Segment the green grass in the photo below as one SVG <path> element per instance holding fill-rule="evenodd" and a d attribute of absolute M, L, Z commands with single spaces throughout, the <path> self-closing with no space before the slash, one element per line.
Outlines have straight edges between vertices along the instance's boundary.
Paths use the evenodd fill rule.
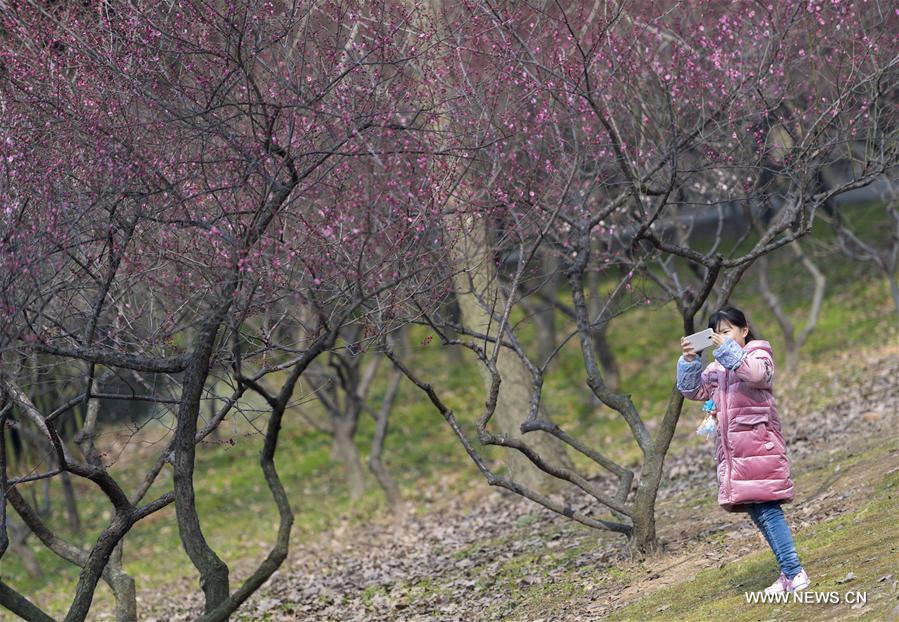
<path fill-rule="evenodd" d="M 277 524 L 277 514 L 257 463 L 263 439 L 244 423 L 225 422 L 222 438 L 234 437 L 235 445 L 204 444 L 198 451 L 196 490 L 202 525 L 210 544 L 230 565 L 251 565 L 266 554 Z M 328 435 L 310 429 L 298 416 L 287 417 L 275 461 L 296 513 L 293 542 L 312 541 L 342 521 L 353 526 L 386 511 L 383 496 L 370 475 L 365 496 L 352 502 L 339 464 L 331 458 Z M 830 280 L 818 327 L 801 353 L 805 358 L 823 360 L 848 349 L 896 339 L 896 321 L 886 281 L 868 265 L 851 263 L 834 252 L 832 234 L 818 221 L 811 237 L 802 242 Z M 415 511 L 435 511 L 441 503 L 423 504 L 423 489 L 449 474 L 445 496 L 486 484 L 442 418 L 416 387 L 404 382 L 398 397 L 385 450 L 386 462 Z M 650 423 L 660 418 L 670 397 L 682 325 L 672 303 L 639 307 L 612 320 L 608 337 L 622 371 L 622 391 L 631 395 L 642 417 Z M 555 420 L 572 434 L 624 464 L 635 465 L 640 455 L 623 419 L 606 407 L 594 407 L 585 384 L 582 358 L 576 338 L 568 342 L 546 376 L 543 402 Z M 470 439 L 478 446 L 473 422 L 482 414 L 485 396 L 472 356 L 466 356 L 464 365 L 447 365 L 447 354 L 437 340 L 425 344 L 429 329 L 414 326 L 402 357 L 438 390 L 439 394 L 456 413 Z M 182 580 L 196 581 L 196 575 L 179 542 L 173 506 L 137 525 L 125 541 L 125 569 L 137 579 L 138 587 Z M 33 539 L 29 540 L 46 574 L 42 579 L 28 578 L 18 561 L 8 554 L 3 563 L 3 578 L 56 614 L 66 610 L 79 570 L 58 558 Z M 802 321 L 810 300 L 808 277 L 795 267 L 788 249 L 780 249 L 771 258 L 771 279 L 793 321 Z M 109 508 L 91 484 L 75 481 L 86 531 L 81 537 L 69 533 L 58 510 L 48 521 L 65 538 L 88 547 L 109 517 Z M 776 358 L 783 349 L 783 338 L 765 305 L 755 294 L 755 268 L 749 268 L 731 301 L 747 311 L 757 332 L 772 343 Z M 131 491 L 137 486 L 147 465 L 123 459 L 112 471 Z M 874 210 L 867 208 L 852 213 L 867 240 L 882 234 Z M 364 464 L 375 428 L 370 417 L 362 416 L 357 439 Z M 373 388 L 376 407 L 390 380 L 383 365 Z M 520 339 L 529 352 L 536 351 L 532 323 L 524 322 Z M 148 498 L 171 488 L 171 474 L 167 467 Z M 587 474 L 597 471 L 596 466 L 578 454 L 574 464 Z M 499 450 L 480 447 L 489 462 L 498 466 Z M 635 300 L 651 285 L 639 279 L 634 284 Z M 572 323 L 560 320 L 557 332 L 561 337 L 573 329 Z M 109 603 L 108 589 L 100 587 L 97 600 Z M 53 499 L 61 499 L 58 481 L 51 484 Z M 569 305 L 570 299 L 564 287 L 559 296 Z M 25 485 L 27 497 L 39 488 Z M 826 400 L 827 388 L 822 386 L 821 399 Z M 304 408 L 315 414 L 314 403 Z"/>

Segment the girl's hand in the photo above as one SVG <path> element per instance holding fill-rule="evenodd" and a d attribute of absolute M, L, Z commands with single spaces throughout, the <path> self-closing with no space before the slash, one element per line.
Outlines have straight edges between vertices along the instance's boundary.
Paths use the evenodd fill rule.
<path fill-rule="evenodd" d="M 683 337 L 681 339 L 681 343 L 684 359 L 689 362 L 692 362 L 697 356 L 695 351 L 692 345 Z"/>
<path fill-rule="evenodd" d="M 712 342 L 716 348 L 722 345 L 726 339 L 726 337 L 720 333 L 713 332 L 711 338 Z"/>

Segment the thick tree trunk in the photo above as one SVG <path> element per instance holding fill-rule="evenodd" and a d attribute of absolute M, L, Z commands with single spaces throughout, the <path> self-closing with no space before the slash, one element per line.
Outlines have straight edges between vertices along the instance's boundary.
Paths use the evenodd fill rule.
<path fill-rule="evenodd" d="M 195 341 L 191 362 L 185 373 L 178 410 L 174 444 L 174 467 L 173 476 L 176 516 L 182 546 L 200 575 L 200 584 L 205 596 L 205 612 L 210 613 L 229 597 L 229 568 L 208 544 L 202 531 L 195 501 L 194 478 L 197 426 L 201 397 L 209 371 L 213 344 L 224 315 L 224 308 L 220 307 L 206 319 Z"/>
<path fill-rule="evenodd" d="M 485 227 L 482 220 L 467 224 L 468 232 L 463 232 L 453 251 L 455 264 L 460 270 L 455 277 L 455 287 L 463 323 L 470 330 L 493 337 L 497 336 L 497 321 L 491 314 L 491 307 L 499 315 L 507 302 L 499 287 L 493 260 L 488 251 Z M 562 442 L 548 434 L 537 432 L 524 435 L 519 430 L 529 410 L 533 379 L 525 366 L 514 352 L 503 347 L 497 361 L 497 369 L 502 382 L 492 423 L 500 433 L 525 442 L 550 463 L 570 467 L 571 462 Z M 567 487 L 563 481 L 549 475 L 539 469 L 521 452 L 506 449 L 504 455 L 510 478 L 526 487 L 544 492 L 557 491 Z M 489 390 L 492 380 L 488 369 L 478 364 L 484 388 Z M 541 417 L 549 420 L 541 405 Z"/>
<path fill-rule="evenodd" d="M 455 268 L 454 285 L 463 325 L 474 331 L 496 337 L 497 323 L 491 312 L 491 307 L 501 313 L 506 301 L 498 285 L 498 279 L 492 255 L 489 251 L 488 238 L 484 221 L 477 217 L 465 216 L 463 226 L 459 229 L 460 222 L 452 216 L 447 216 L 446 231 L 459 231 L 459 238 L 452 247 L 451 260 Z M 519 430 L 529 411 L 532 379 L 527 369 L 514 353 L 503 348 L 497 360 L 497 370 L 502 382 L 491 423 L 502 434 L 525 442 L 547 462 L 569 468 L 573 465 L 562 441 L 546 433 L 532 432 L 526 437 Z M 564 481 L 549 475 L 535 466 L 524 454 L 516 450 L 505 449 L 505 460 L 509 470 L 509 477 L 523 486 L 548 493 L 569 488 Z M 434 0 L 426 6 L 439 30 L 442 23 L 442 0 Z M 478 367 L 485 390 L 489 392 L 492 385 L 491 372 L 480 363 Z M 441 118 L 433 126 L 439 136 L 450 120 Z M 549 420 L 541 405 L 540 417 Z"/>
<path fill-rule="evenodd" d="M 652 442 L 644 454 L 644 461 L 640 471 L 640 478 L 634 499 L 632 516 L 633 530 L 629 544 L 632 550 L 641 553 L 655 553 L 658 549 L 658 544 L 655 520 L 655 505 L 663 473 L 664 461 L 679 420 L 682 409 L 683 399 L 678 390 L 674 388 L 668 401 L 668 406 Z"/>

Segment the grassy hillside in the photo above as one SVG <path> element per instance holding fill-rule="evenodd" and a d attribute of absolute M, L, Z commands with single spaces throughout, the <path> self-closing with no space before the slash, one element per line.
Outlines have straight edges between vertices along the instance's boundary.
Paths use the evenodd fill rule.
<path fill-rule="evenodd" d="M 859 454 L 841 457 L 835 464 L 841 469 L 851 469 L 863 464 L 867 477 L 858 483 L 857 493 L 864 496 L 861 507 L 845 514 L 836 514 L 795 532 L 795 541 L 803 566 L 810 574 L 812 591 L 829 594 L 827 603 L 747 603 L 745 592 L 763 591 L 778 576 L 772 554 L 766 547 L 756 547 L 757 551 L 720 566 L 704 569 L 679 581 L 609 615 L 607 620 L 678 620 L 687 619 L 728 622 L 740 620 L 844 620 L 854 618 L 869 620 L 895 619 L 899 611 L 899 574 L 899 522 L 896 517 L 899 506 L 899 438 L 894 437 Z M 804 476 L 798 479 L 798 485 L 810 489 Z M 792 518 L 796 513 L 790 508 L 785 511 Z"/>

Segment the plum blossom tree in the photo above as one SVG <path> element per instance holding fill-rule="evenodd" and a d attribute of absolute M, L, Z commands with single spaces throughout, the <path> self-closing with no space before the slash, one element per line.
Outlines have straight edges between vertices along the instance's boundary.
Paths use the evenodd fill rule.
<path fill-rule="evenodd" d="M 6 501 L 47 547 L 82 570 L 65 620 L 85 620 L 99 579 L 112 585 L 119 620 L 137 619 L 133 581 L 122 569 L 124 537 L 138 521 L 173 503 L 182 546 L 198 572 L 205 599 L 204 620 L 225 620 L 275 571 L 287 555 L 293 513 L 274 464 L 280 429 L 299 379 L 317 357 L 336 347 L 342 329 L 353 325 L 370 342 L 405 322 L 413 298 L 439 304 L 449 276 L 440 254 L 444 241 L 434 224 L 453 170 L 437 162 L 425 131 L 440 95 L 408 73 L 410 59 L 427 62 L 427 33 L 412 38 L 414 8 L 396 2 L 195 2 L 63 3 L 23 0 L 5 3 L 0 19 L 0 146 L 0 279 L 3 420 L 27 424 L 40 435 L 53 468 L 11 473 L 0 455 L 1 555 L 6 549 Z M 194 481 L 197 449 L 226 417 L 242 416 L 250 393 L 267 406 L 260 466 L 279 514 L 277 534 L 268 555 L 236 590 L 231 589 L 228 567 L 210 546 L 197 514 Z M 98 405 L 108 399 L 149 402 L 174 414 L 174 430 L 135 491 L 116 479 L 93 442 Z M 112 506 L 111 519 L 87 551 L 53 533 L 20 492 L 24 487 L 64 474 L 89 479 Z M 56 403 L 39 407 L 28 397 L 35 389 L 22 367 L 32 354 L 65 373 L 66 389 Z M 0 582 L 0 603 L 28 620 L 52 619 L 11 586 Z M 59 424 L 85 405 L 88 410 L 77 449 L 60 437 Z M 111 375 L 131 384 L 132 391 L 116 395 L 105 387 Z M 159 473 L 172 469 L 173 487 L 156 494 Z"/>
<path fill-rule="evenodd" d="M 695 317 L 713 293 L 719 306 L 728 300 L 747 268 L 758 258 L 809 233 L 818 208 L 841 193 L 869 184 L 894 170 L 897 160 L 895 85 L 897 61 L 893 39 L 899 17 L 879 3 L 801 2 L 545 2 L 529 3 L 471 0 L 441 7 L 445 31 L 449 33 L 442 78 L 456 96 L 451 101 L 458 139 L 486 143 L 454 196 L 461 222 L 476 212 L 494 233 L 485 237 L 484 262 L 512 266 L 499 296 L 483 296 L 491 327 L 455 325 L 436 315 L 427 319 L 449 343 L 473 349 L 489 379 L 486 406 L 476 426 L 479 441 L 517 450 L 543 472 L 577 487 L 612 516 L 605 517 L 568 506 L 526 483 L 493 473 L 434 389 L 413 371 L 405 370 L 447 419 L 490 484 L 508 488 L 584 524 L 625 534 L 634 548 L 647 552 L 658 546 L 653 509 L 663 473 L 663 463 L 681 412 L 682 396 L 672 387 L 667 409 L 652 430 L 629 395 L 609 388 L 598 366 L 593 337 L 597 326 L 645 299 L 631 285 L 636 275 L 654 287 L 653 298 L 675 302 L 686 334 L 694 331 Z M 511 312 L 529 292 L 520 285 L 540 270 L 538 258 L 549 249 L 560 256 L 560 275 L 567 279 L 577 331 L 559 337 L 559 350 L 571 337 L 579 339 L 587 385 L 598 399 L 623 417 L 643 458 L 637 469 L 627 468 L 598 449 L 586 445 L 541 415 L 543 378 L 549 361 L 534 362 L 524 348 Z M 679 218 L 732 206 L 765 211 L 768 222 L 749 250 L 724 242 L 721 226 L 711 246 L 662 226 L 673 213 Z M 531 394 L 520 437 L 489 430 L 501 387 L 518 379 L 505 378 L 497 361 L 512 357 L 530 374 Z M 598 483 L 537 451 L 533 437 L 551 435 L 587 457 L 610 477 Z M 595 314 L 589 313 L 584 284 L 589 272 L 606 273 L 612 267 L 624 274 Z M 852 177 L 822 191 L 815 181 L 823 168 L 844 159 L 852 160 Z M 672 258 L 694 264 L 697 282 L 685 281 Z M 452 339 L 447 328 L 469 339 Z"/>

